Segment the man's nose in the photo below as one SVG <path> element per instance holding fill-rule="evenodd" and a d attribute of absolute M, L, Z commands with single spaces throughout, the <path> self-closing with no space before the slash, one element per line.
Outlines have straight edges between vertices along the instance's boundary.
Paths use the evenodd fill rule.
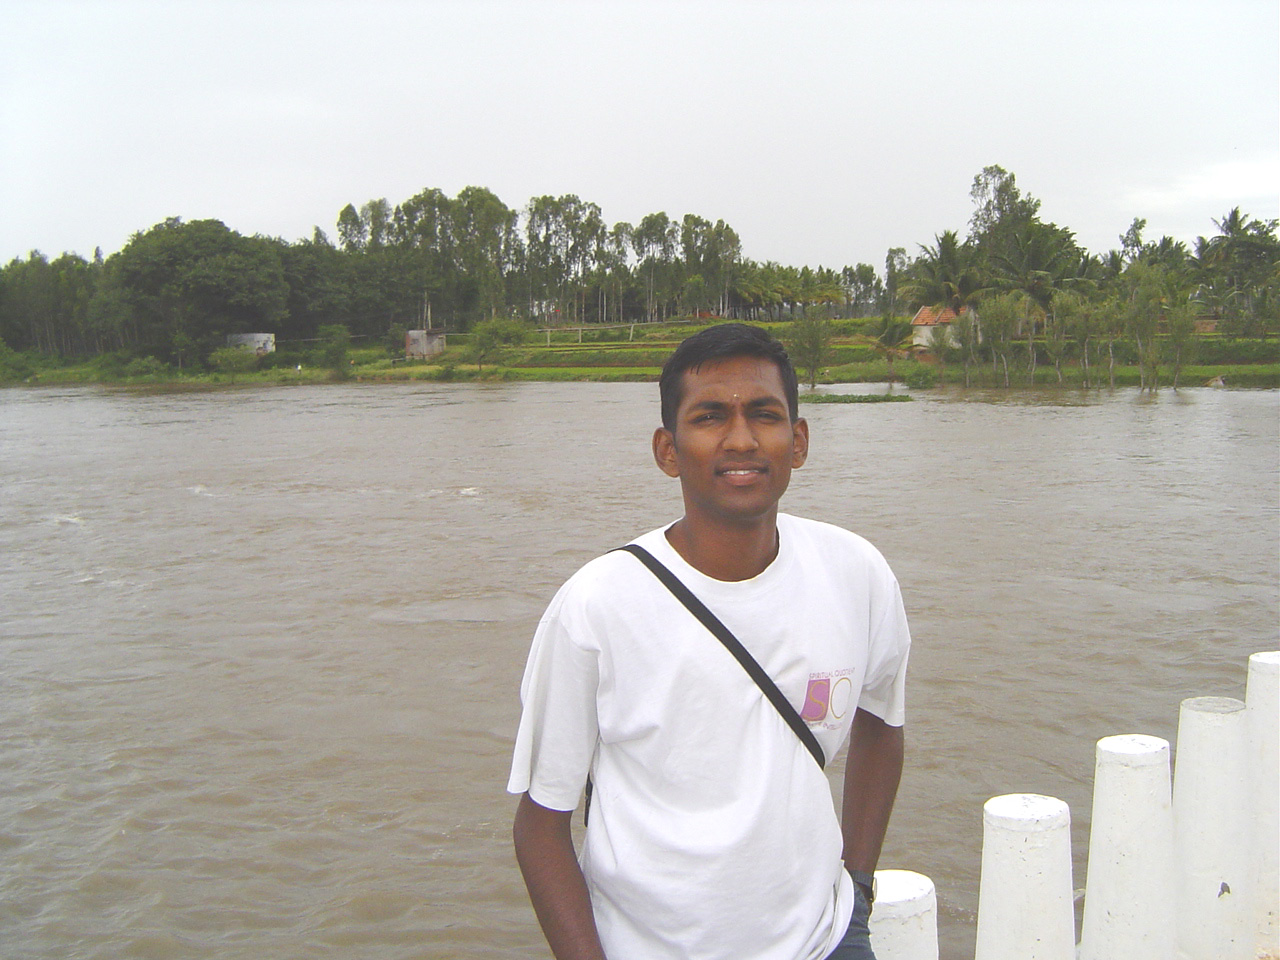
<path fill-rule="evenodd" d="M 735 450 L 753 450 L 759 445 L 747 417 L 740 414 L 734 414 L 730 419 L 728 431 L 723 444 L 726 449 Z"/>

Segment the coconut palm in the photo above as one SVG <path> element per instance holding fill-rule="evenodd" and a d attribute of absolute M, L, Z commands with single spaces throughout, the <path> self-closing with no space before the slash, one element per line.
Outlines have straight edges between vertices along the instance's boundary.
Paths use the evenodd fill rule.
<path fill-rule="evenodd" d="M 935 236 L 936 246 L 921 246 L 922 254 L 910 265 L 908 278 L 900 288 L 900 295 L 914 306 L 929 306 L 939 310 L 949 308 L 958 316 L 964 307 L 971 306 L 983 292 L 983 284 L 975 267 L 973 256 L 967 245 L 961 244 L 955 231 L 947 231 Z"/>

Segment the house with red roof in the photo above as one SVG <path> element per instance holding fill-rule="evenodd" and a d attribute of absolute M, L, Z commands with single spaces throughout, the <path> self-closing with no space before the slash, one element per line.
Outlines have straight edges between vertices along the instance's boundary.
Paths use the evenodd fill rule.
<path fill-rule="evenodd" d="M 938 307 L 922 306 L 912 319 L 913 335 L 912 340 L 913 346 L 927 349 L 933 345 L 936 328 L 942 327 L 947 337 L 947 342 L 952 346 L 958 345 L 950 326 L 957 318 L 957 314 L 949 307 L 936 308 Z M 961 314 L 967 313 L 971 309 L 967 306 L 961 306 Z"/>

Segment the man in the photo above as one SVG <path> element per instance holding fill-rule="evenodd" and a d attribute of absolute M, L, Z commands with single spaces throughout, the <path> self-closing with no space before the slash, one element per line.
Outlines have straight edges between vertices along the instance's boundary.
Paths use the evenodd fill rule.
<path fill-rule="evenodd" d="M 521 795 L 513 827 L 517 857 L 543 931 L 557 960 L 849 960 L 872 957 L 866 931 L 875 868 L 903 765 L 903 695 L 909 636 L 897 583 L 880 554 L 859 536 L 829 525 L 780 514 L 777 504 L 808 453 L 808 424 L 798 416 L 796 375 L 783 347 L 761 328 L 725 323 L 685 339 L 665 365 L 660 382 L 663 424 L 652 437 L 656 463 L 681 484 L 685 515 L 674 523 L 637 539 L 731 630 L 800 714 L 829 761 L 852 731 L 839 823 L 824 773 L 798 736 L 731 653 L 636 557 L 618 550 L 589 562 L 558 591 L 536 632 L 521 690 L 523 709 L 508 790 Z M 569 824 L 589 776 L 594 785 L 581 863 L 575 855 Z"/>

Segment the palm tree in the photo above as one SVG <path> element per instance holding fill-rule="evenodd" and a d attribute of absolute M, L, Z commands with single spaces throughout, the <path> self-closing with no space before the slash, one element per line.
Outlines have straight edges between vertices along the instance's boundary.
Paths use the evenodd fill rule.
<path fill-rule="evenodd" d="M 1260 311 L 1276 281 L 1277 264 L 1280 260 L 1280 243 L 1276 236 L 1277 222 L 1255 220 L 1235 207 L 1220 220 L 1213 220 L 1221 233 L 1208 240 L 1199 237 L 1196 246 L 1196 258 L 1200 264 L 1202 286 L 1215 288 L 1216 299 L 1228 309 L 1230 316 L 1239 312 L 1243 321 L 1241 333 L 1254 329 Z M 1261 333 L 1267 333 L 1264 324 Z"/>
<path fill-rule="evenodd" d="M 1024 308 L 1028 358 L 1030 376 L 1034 379 L 1037 358 L 1035 340 L 1038 319 L 1048 314 L 1054 293 L 1061 289 L 1086 288 L 1092 283 L 1088 278 L 1090 262 L 1075 242 L 1071 231 L 1033 219 L 1021 230 L 1008 238 L 1009 242 L 1000 251 L 991 253 L 991 263 L 996 272 L 994 287 L 1007 292 L 1021 292 L 1029 302 Z"/>
<path fill-rule="evenodd" d="M 949 308 L 958 316 L 963 308 L 973 305 L 984 290 L 970 248 L 961 244 L 955 231 L 946 231 L 935 236 L 936 246 L 921 246 L 922 253 L 910 266 L 908 279 L 900 288 L 900 294 L 914 306 L 929 306 L 939 310 Z"/>

